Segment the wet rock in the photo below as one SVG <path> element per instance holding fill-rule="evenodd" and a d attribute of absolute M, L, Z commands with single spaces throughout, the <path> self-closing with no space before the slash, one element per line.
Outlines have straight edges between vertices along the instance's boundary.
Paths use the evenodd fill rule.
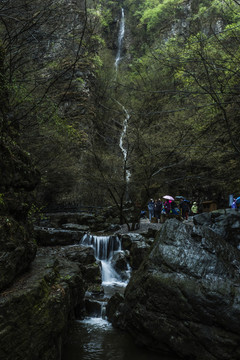
<path fill-rule="evenodd" d="M 123 271 L 126 271 L 128 268 L 128 264 L 125 253 L 122 251 L 118 251 L 120 252 L 115 253 L 112 258 L 111 261 L 113 267 L 119 274 Z"/>
<path fill-rule="evenodd" d="M 66 230 L 61 229 L 49 228 L 35 227 L 34 230 L 35 235 L 37 242 L 38 246 L 43 246 L 72 245 L 80 242 L 80 241 L 85 233 L 84 231 L 80 231 Z"/>
<path fill-rule="evenodd" d="M 129 262 L 129 253 L 126 249 L 126 251 L 120 251 L 114 254 L 111 260 L 111 264 L 113 268 L 116 272 L 120 276 L 123 281 L 125 281 L 129 280 L 130 274 L 128 270 L 130 269 Z"/>
<path fill-rule="evenodd" d="M 74 311 L 77 306 L 83 308 L 84 286 L 81 272 L 77 264 L 61 257 L 49 256 L 44 253 L 36 257 L 32 264 L 30 269 L 15 282 L 13 286 L 1 293 L 0 302 L 0 331 L 1 335 L 0 342 L 0 358 L 11 360 L 22 359 L 26 360 L 43 359 L 57 359 L 61 358 L 61 343 L 63 336 L 66 332 L 68 326 L 68 322 L 74 315 Z"/>
<path fill-rule="evenodd" d="M 73 213 L 69 212 L 59 212 L 55 213 L 46 213 L 44 216 L 44 220 L 41 220 L 38 224 L 39 226 L 43 226 L 51 228 L 60 228 L 81 230 L 85 232 L 89 230 L 94 231 L 99 231 L 107 229 L 110 225 L 110 223 L 106 222 L 106 218 L 104 216 L 91 213 L 81 212 L 77 212 Z"/>
<path fill-rule="evenodd" d="M 143 234 L 145 238 L 155 238 L 156 235 L 159 230 L 160 229 L 148 228 L 146 232 L 146 233 Z"/>
<path fill-rule="evenodd" d="M 203 213 L 195 215 L 193 218 L 193 221 L 195 225 L 210 225 L 212 224 L 211 213 L 203 212 Z"/>
<path fill-rule="evenodd" d="M 91 247 L 80 246 L 78 245 L 76 246 L 72 246 L 62 249 L 61 255 L 74 262 L 77 263 L 81 270 L 82 275 L 84 280 L 85 288 L 88 289 L 94 285 L 98 285 L 101 284 L 101 271 L 100 264 L 95 258 L 94 253 L 94 249 Z"/>
<path fill-rule="evenodd" d="M 68 230 L 73 230 L 85 232 L 89 231 L 89 226 L 87 225 L 83 225 L 68 223 L 69 224 L 64 224 L 63 223 L 62 228 Z"/>
<path fill-rule="evenodd" d="M 137 341 L 158 352 L 178 356 L 185 359 L 206 360 L 236 360 L 240 358 L 240 325 L 239 321 L 240 313 L 240 258 L 239 251 L 221 237 L 208 226 L 189 226 L 176 220 L 169 220 L 163 225 L 156 238 L 151 252 L 133 275 L 126 289 L 124 302 L 119 300 L 110 315 L 113 324 L 129 331 Z"/>
<path fill-rule="evenodd" d="M 63 255 L 69 259 L 70 260 L 78 263 L 79 266 L 83 266 L 95 263 L 96 260 L 94 254 L 94 249 L 91 247 L 80 246 L 78 245 L 79 246 L 74 246 L 66 247 L 63 252 Z"/>
<path fill-rule="evenodd" d="M 149 252 L 151 246 L 144 241 L 135 241 L 132 245 L 130 251 L 131 257 L 130 264 L 133 270 L 134 270 L 138 269 L 141 264 Z"/>
<path fill-rule="evenodd" d="M 148 238 L 147 240 L 146 238 L 146 243 L 151 246 L 153 245 L 155 239 L 153 238 Z"/>
<path fill-rule="evenodd" d="M 101 284 L 102 280 L 101 279 L 101 269 L 100 264 L 99 264 L 96 262 L 93 263 L 88 265 L 84 267 L 84 268 L 82 271 L 84 278 L 88 285 L 87 288 L 89 289 L 92 284 Z"/>
<path fill-rule="evenodd" d="M 120 251 L 116 253 L 115 253 L 112 258 L 111 261 L 111 265 L 118 275 L 120 275 L 121 279 L 125 281 L 129 279 L 129 275 L 130 276 L 128 271 L 129 269 L 128 261 L 129 257 L 129 255 L 127 251 Z"/>
<path fill-rule="evenodd" d="M 213 222 L 212 220 L 211 228 L 221 236 L 228 242 L 239 249 L 240 247 L 240 212 L 233 209 L 228 209 L 225 214 L 217 213 L 212 213 L 213 217 Z"/>
<path fill-rule="evenodd" d="M 86 314 L 87 316 L 96 317 L 101 317 L 102 309 L 102 303 L 93 299 L 86 299 L 85 302 L 85 308 Z"/>
<path fill-rule="evenodd" d="M 130 252 L 130 264 L 132 268 L 132 269 L 137 270 L 143 260 L 148 253 L 151 246 L 154 240 L 149 238 L 145 238 L 145 234 L 133 233 L 126 233 L 128 234 L 121 235 L 122 249 L 126 250 Z M 150 233 L 152 234 L 151 230 L 150 232 Z"/>
<path fill-rule="evenodd" d="M 121 235 L 122 249 L 126 250 L 130 250 L 133 243 L 137 241 L 144 241 L 145 239 L 143 235 L 136 233 L 126 233 L 128 234 Z"/>
<path fill-rule="evenodd" d="M 212 230 L 218 234 L 228 242 L 234 246 L 240 249 L 240 212 L 234 209 L 222 209 L 209 213 L 205 213 L 194 216 L 193 219 L 195 225 L 205 225 L 209 226 Z"/>
<path fill-rule="evenodd" d="M 110 298 L 110 299 L 107 304 L 106 309 L 106 315 L 109 321 L 113 323 L 114 325 L 114 323 L 120 314 L 119 310 L 123 304 L 124 300 L 124 296 L 117 292 Z"/>
<path fill-rule="evenodd" d="M 117 224 L 111 224 L 107 227 L 106 231 L 112 232 L 117 231 L 121 229 L 121 226 Z"/>
<path fill-rule="evenodd" d="M 90 284 L 92 285 L 88 286 L 88 296 L 90 297 L 94 296 L 92 297 L 97 297 L 97 298 L 104 295 L 104 290 L 102 285 L 98 284 Z"/>
<path fill-rule="evenodd" d="M 57 228 L 61 228 L 63 224 L 68 224 L 70 223 L 82 225 L 89 225 L 89 221 L 93 221 L 96 215 L 82 212 L 71 213 L 69 212 L 59 212 L 57 213 L 46 213 L 45 216 L 48 220 L 49 224 L 50 227 Z"/>

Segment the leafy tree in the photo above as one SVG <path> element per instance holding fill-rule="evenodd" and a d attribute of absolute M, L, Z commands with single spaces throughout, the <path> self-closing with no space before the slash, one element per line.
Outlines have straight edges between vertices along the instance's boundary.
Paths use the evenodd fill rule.
<path fill-rule="evenodd" d="M 6 55 L 4 65 L 9 97 L 9 106 L 3 110 L 4 114 L 14 126 L 23 146 L 28 150 L 42 174 L 42 184 L 39 190 L 42 198 L 54 201 L 66 196 L 77 184 L 81 169 L 78 160 L 83 145 L 86 141 L 86 133 L 89 117 L 94 116 L 94 100 L 90 93 L 90 88 L 94 82 L 94 72 L 99 60 L 96 51 L 100 45 L 101 39 L 95 32 L 96 20 L 93 13 L 88 12 L 86 1 L 82 0 L 67 2 L 49 0 L 39 1 L 28 1 L 18 0 L 14 2 L 8 0 L 1 4 L 0 13 L 1 26 L 0 30 L 4 51 Z"/>

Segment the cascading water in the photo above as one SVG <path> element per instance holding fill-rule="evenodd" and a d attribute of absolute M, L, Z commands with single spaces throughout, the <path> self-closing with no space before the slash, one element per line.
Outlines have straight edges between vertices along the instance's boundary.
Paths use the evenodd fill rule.
<path fill-rule="evenodd" d="M 118 253 L 122 252 L 121 246 L 121 242 L 117 236 L 94 236 L 86 234 L 82 239 L 81 243 L 86 246 L 91 246 L 94 250 L 96 259 L 101 262 L 102 276 L 102 285 L 105 286 L 111 285 L 126 286 L 129 272 L 129 267 L 126 272 L 128 274 L 122 280 L 121 274 L 117 273 L 113 266 L 113 256 Z"/>
<path fill-rule="evenodd" d="M 104 360 L 108 359 L 135 360 L 168 360 L 151 353 L 143 348 L 137 347 L 129 334 L 114 328 L 104 317 L 104 311 L 106 303 L 105 299 L 89 298 L 87 300 L 89 308 L 93 309 L 90 316 L 80 321 L 75 322 L 68 342 L 64 345 L 62 353 L 62 360 Z M 105 272 L 105 264 L 109 265 L 115 255 L 121 253 L 121 243 L 118 237 L 114 236 L 99 236 L 85 235 L 81 240 L 82 245 L 90 246 L 94 248 L 96 258 L 101 261 L 103 273 L 103 278 L 106 277 L 106 285 L 110 282 L 115 293 L 116 289 L 115 285 L 120 283 L 126 285 L 127 281 L 123 282 L 118 274 L 114 273 L 111 264 L 109 270 Z M 106 286 L 103 287 L 105 292 Z"/>
<path fill-rule="evenodd" d="M 81 321 L 75 323 L 75 328 L 68 344 L 65 344 L 62 355 L 62 360 L 104 360 L 108 359 L 135 360 L 160 360 L 158 355 L 153 354 L 142 348 L 137 348 L 129 334 L 121 332 L 116 329 L 113 329 L 110 323 L 104 319 L 104 309 L 107 300 L 94 298 L 93 300 L 98 304 L 98 310 L 89 317 Z M 113 261 L 115 256 L 121 254 L 121 243 L 117 236 L 97 236 L 85 235 L 81 242 L 84 245 L 93 247 L 95 252 L 95 257 L 101 262 L 102 274 L 102 284 L 104 289 L 105 297 L 109 298 L 114 292 L 118 291 L 122 292 L 127 284 L 130 277 L 130 268 L 128 264 L 124 272 L 120 274 L 114 270 Z M 124 172 L 128 192 L 128 185 L 131 174 L 127 167 L 127 158 L 128 154 L 127 149 L 124 145 L 130 115 L 123 105 L 117 101 L 122 108 L 125 115 L 123 126 L 119 142 L 119 146 L 122 152 L 124 161 Z M 125 19 L 124 8 L 121 11 L 121 18 L 118 37 L 118 48 L 115 61 L 116 77 L 117 77 L 118 66 L 121 59 L 122 44 L 124 39 L 125 29 Z M 87 301 L 92 302 L 91 297 Z"/>
<path fill-rule="evenodd" d="M 127 149 L 124 145 L 124 139 L 127 133 L 128 124 L 129 118 L 130 120 L 130 115 L 126 109 L 122 104 L 117 101 L 117 102 L 122 108 L 124 112 L 125 116 L 125 118 L 123 124 L 123 130 L 122 130 L 119 142 L 119 146 L 121 150 L 123 155 L 124 165 L 124 175 L 127 186 L 130 180 L 131 174 L 130 170 L 127 167 L 127 161 L 128 153 Z"/>
<path fill-rule="evenodd" d="M 117 72 L 119 61 L 120 63 L 121 57 L 122 43 L 124 38 L 125 32 L 125 15 L 123 7 L 121 10 L 121 17 L 119 30 L 118 39 L 118 45 L 117 52 L 115 60 L 115 66 Z"/>
<path fill-rule="evenodd" d="M 128 168 L 127 167 L 127 157 L 128 153 L 126 148 L 124 145 L 124 139 L 127 133 L 128 121 L 129 123 L 130 116 L 127 110 L 120 102 L 116 100 L 116 101 L 122 108 L 124 112 L 125 116 L 125 118 L 123 124 L 123 129 L 120 137 L 119 146 L 122 152 L 124 161 L 124 174 L 126 183 L 128 184 L 130 180 L 131 174 Z M 118 48 L 115 60 L 116 76 L 117 76 L 118 65 L 121 59 L 122 41 L 123 43 L 125 32 L 125 15 L 123 7 L 121 10 L 121 17 L 119 30 L 118 39 Z M 128 189 L 127 187 L 127 191 L 128 193 Z"/>

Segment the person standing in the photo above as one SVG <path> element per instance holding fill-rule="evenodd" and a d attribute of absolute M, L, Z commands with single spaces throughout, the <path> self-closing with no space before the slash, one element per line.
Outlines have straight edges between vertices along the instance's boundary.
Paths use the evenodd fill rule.
<path fill-rule="evenodd" d="M 184 216 L 182 215 L 183 213 L 182 209 L 183 207 L 183 202 L 184 204 L 183 198 L 180 199 L 179 208 L 181 216 Z"/>
<path fill-rule="evenodd" d="M 236 199 L 234 197 L 231 207 L 233 209 L 237 209 Z"/>
<path fill-rule="evenodd" d="M 160 220 L 161 213 L 162 209 L 162 203 L 160 197 L 155 203 L 155 209 L 154 214 L 157 220 Z"/>
<path fill-rule="evenodd" d="M 148 203 L 148 207 L 149 217 L 150 223 L 153 216 L 154 218 L 154 200 L 152 199 L 151 198 L 149 202 Z"/>
<path fill-rule="evenodd" d="M 188 219 L 189 210 L 189 206 L 187 202 L 188 201 L 183 201 L 182 208 L 182 215 L 183 219 L 189 220 Z"/>
<path fill-rule="evenodd" d="M 164 202 L 164 207 L 166 211 L 167 216 L 169 214 L 171 209 L 171 205 L 169 201 L 170 200 L 166 200 L 165 204 Z"/>
<path fill-rule="evenodd" d="M 193 215 L 193 216 L 197 214 L 198 212 L 198 207 L 196 201 L 194 201 L 192 207 L 191 206 L 191 211 Z"/>

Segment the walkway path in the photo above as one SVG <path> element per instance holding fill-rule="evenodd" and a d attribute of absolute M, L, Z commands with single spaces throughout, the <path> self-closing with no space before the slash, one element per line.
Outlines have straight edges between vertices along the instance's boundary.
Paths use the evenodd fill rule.
<path fill-rule="evenodd" d="M 129 231 L 126 224 L 125 224 L 121 226 L 121 230 L 118 230 L 118 233 L 124 234 L 125 233 L 131 232 L 132 233 L 146 233 L 149 228 L 154 229 L 155 229 L 159 230 L 163 224 L 159 223 L 150 223 L 149 219 L 145 218 L 147 219 L 141 219 L 140 221 L 140 225 L 139 229 L 137 229 L 133 231 Z"/>

